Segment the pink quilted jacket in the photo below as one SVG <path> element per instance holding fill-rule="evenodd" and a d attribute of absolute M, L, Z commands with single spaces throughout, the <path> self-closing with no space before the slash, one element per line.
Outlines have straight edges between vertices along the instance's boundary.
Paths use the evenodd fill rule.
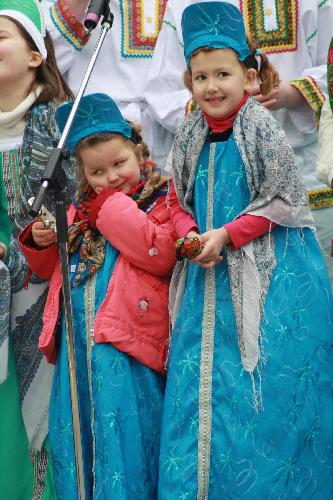
<path fill-rule="evenodd" d="M 107 294 L 96 315 L 94 326 L 94 342 L 110 342 L 118 349 L 132 356 L 145 365 L 163 374 L 165 373 L 165 360 L 168 347 L 169 331 L 168 297 L 169 281 L 175 261 L 174 242 L 177 237 L 169 219 L 169 213 L 164 197 L 160 197 L 156 206 L 148 215 L 140 209 L 132 199 L 120 192 L 112 192 L 102 203 L 96 214 L 96 226 L 101 233 L 120 253 L 108 287 Z M 36 249 L 32 241 L 31 224 L 20 234 L 20 246 L 32 271 L 44 279 L 51 279 L 43 320 L 43 328 L 39 341 L 39 347 L 50 363 L 56 363 L 56 326 L 60 309 L 60 294 L 62 283 L 57 246 L 55 244 L 45 249 Z M 72 204 L 68 212 L 68 223 L 72 224 L 76 211 Z"/>

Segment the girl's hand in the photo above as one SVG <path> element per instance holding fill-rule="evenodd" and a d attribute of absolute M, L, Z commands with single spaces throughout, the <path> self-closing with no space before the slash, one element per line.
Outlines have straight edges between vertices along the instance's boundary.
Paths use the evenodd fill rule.
<path fill-rule="evenodd" d="M 278 88 L 273 88 L 270 93 L 264 96 L 261 93 L 259 84 L 254 85 L 247 89 L 250 94 L 259 102 L 265 107 L 270 110 L 275 110 L 283 108 L 291 109 L 296 108 L 301 106 L 307 102 L 304 97 L 298 89 L 292 85 L 291 86 L 288 82 L 280 81 Z"/>
<path fill-rule="evenodd" d="M 32 226 L 32 237 L 37 247 L 43 247 L 41 248 L 47 247 L 56 242 L 57 241 L 56 236 L 52 229 L 46 228 L 44 226 L 43 222 L 39 221 L 36 221 Z"/>
<path fill-rule="evenodd" d="M 200 240 L 200 235 L 194 230 L 190 230 L 186 235 L 186 236 L 177 240 L 175 245 L 176 257 L 177 260 L 181 260 L 185 259 L 192 260 L 202 251 L 202 244 Z"/>
<path fill-rule="evenodd" d="M 94 191 L 98 194 L 97 195 L 101 193 L 104 188 L 102 187 L 97 187 L 99 186 L 95 187 Z"/>
<path fill-rule="evenodd" d="M 3 260 L 4 260 L 5 254 L 5 249 L 1 244 L 0 247 L 0 259 Z"/>
<path fill-rule="evenodd" d="M 229 235 L 226 229 L 223 227 L 218 229 L 214 229 L 206 232 L 200 235 L 200 240 L 203 246 L 203 249 L 200 255 L 189 261 L 197 264 L 205 269 L 211 268 L 218 264 L 222 261 L 223 257 L 220 255 L 222 250 L 225 245 L 231 242 Z"/>
<path fill-rule="evenodd" d="M 186 235 L 187 238 L 191 238 L 195 237 L 199 238 L 200 241 L 200 234 L 199 234 L 195 231 L 194 230 L 190 230 Z"/>

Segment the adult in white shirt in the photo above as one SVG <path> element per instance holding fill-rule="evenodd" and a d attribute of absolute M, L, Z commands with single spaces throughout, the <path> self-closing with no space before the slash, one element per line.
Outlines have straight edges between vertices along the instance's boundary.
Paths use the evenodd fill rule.
<path fill-rule="evenodd" d="M 243 12 L 248 34 L 256 40 L 260 49 L 266 52 L 279 72 L 281 80 L 280 87 L 264 98 L 259 93 L 259 87 L 255 86 L 253 92 L 263 105 L 269 108 L 287 133 L 310 196 L 311 207 L 316 208 L 319 192 L 322 194 L 323 184 L 316 179 L 315 169 L 318 135 L 317 129 L 321 108 L 327 93 L 326 74 L 326 54 L 333 31 L 333 0 L 228 0 Z M 168 0 L 162 27 L 155 49 L 145 91 L 145 97 L 156 119 L 170 132 L 175 133 L 177 126 L 183 115 L 186 104 L 191 97 L 183 82 L 183 76 L 186 66 L 183 54 L 181 27 L 181 18 L 184 8 L 199 0 Z M 324 191 L 328 208 L 313 211 L 317 229 L 324 251 L 329 253 L 330 241 L 328 235 L 333 233 L 333 193 L 328 188 Z M 327 258 L 331 276 L 333 280 L 333 259 Z"/>
<path fill-rule="evenodd" d="M 328 50 L 327 65 L 328 98 L 325 102 L 322 108 L 319 131 L 319 139 L 318 152 L 317 165 L 316 167 L 318 180 L 333 188 L 333 36 Z"/>
<path fill-rule="evenodd" d="M 319 132 L 318 155 L 317 160 L 316 171 L 318 180 L 328 185 L 333 190 L 333 37 L 328 51 L 327 68 L 328 98 L 324 103 L 321 114 Z M 333 260 L 333 233 L 330 226 L 327 227 L 327 236 L 332 238 L 331 249 L 331 260 Z M 325 198 L 317 200 L 319 204 L 325 203 Z"/>
<path fill-rule="evenodd" d="M 128 119 L 143 125 L 142 135 L 150 147 L 152 157 L 162 169 L 173 138 L 154 118 L 148 109 L 143 92 L 156 40 L 162 21 L 167 0 L 109 0 L 110 9 L 114 16 L 113 26 L 107 34 L 103 45 L 99 54 L 85 93 L 100 92 L 109 94 L 117 103 L 123 115 Z M 100 33 L 100 24 L 93 30 L 90 38 L 85 36 L 82 22 L 89 0 L 42 0 L 45 13 L 49 20 L 48 24 L 56 25 L 51 34 L 54 43 L 59 66 L 73 92 L 77 93 L 87 67 L 90 61 Z"/>
<path fill-rule="evenodd" d="M 324 104 L 322 110 L 320 122 L 319 135 L 318 153 L 316 169 L 318 180 L 326 184 L 333 189 L 333 109 L 331 108 L 330 101 L 327 99 Z"/>

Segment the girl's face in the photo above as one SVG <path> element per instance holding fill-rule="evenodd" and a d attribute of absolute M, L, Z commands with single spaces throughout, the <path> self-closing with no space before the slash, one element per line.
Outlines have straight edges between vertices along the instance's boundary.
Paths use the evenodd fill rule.
<path fill-rule="evenodd" d="M 83 148 L 80 153 L 84 174 L 88 183 L 95 192 L 99 193 L 102 189 L 107 188 L 116 189 L 121 192 L 127 194 L 133 187 L 139 183 L 141 174 L 141 168 L 144 162 L 142 154 L 142 149 L 141 145 L 136 145 L 134 150 L 131 145 L 127 145 L 125 140 L 121 137 L 115 137 L 106 142 L 101 142 L 89 147 Z"/>
<path fill-rule="evenodd" d="M 15 23 L 4 17 L 0 17 L 0 89 L 6 85 L 14 85 L 15 90 L 22 85 L 26 85 L 28 80 L 34 76 L 34 69 L 40 65 L 42 61 L 42 57 L 38 51 L 32 51 L 23 37 Z"/>
<path fill-rule="evenodd" d="M 247 69 L 242 66 L 238 59 L 236 52 L 231 49 L 218 49 L 206 52 L 202 51 L 191 57 L 192 87 L 193 96 L 201 110 L 205 113 L 214 118 L 222 118 L 231 112 L 239 103 L 243 97 L 245 90 L 255 82 L 256 72 L 254 69 Z"/>

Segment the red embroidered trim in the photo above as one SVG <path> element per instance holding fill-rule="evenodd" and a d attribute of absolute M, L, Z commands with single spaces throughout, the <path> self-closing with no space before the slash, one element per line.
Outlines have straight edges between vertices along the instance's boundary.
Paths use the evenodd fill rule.
<path fill-rule="evenodd" d="M 86 30 L 84 26 L 76 17 L 73 13 L 70 7 L 67 5 L 66 0 L 58 0 L 57 3 L 58 9 L 64 20 L 73 31 L 81 40 L 82 42 L 86 43 L 90 37 L 86 35 Z"/>

